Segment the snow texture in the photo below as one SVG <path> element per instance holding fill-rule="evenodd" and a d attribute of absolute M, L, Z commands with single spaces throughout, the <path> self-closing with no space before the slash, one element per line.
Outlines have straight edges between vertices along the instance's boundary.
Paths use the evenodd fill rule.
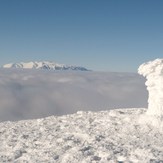
<path fill-rule="evenodd" d="M 9 163 L 11 162 L 20 163 L 24 162 L 29 163 L 43 162 L 56 163 L 98 163 L 163 163 L 163 132 L 157 128 L 152 127 L 150 124 L 140 124 L 138 120 L 140 116 L 147 110 L 142 108 L 140 109 L 120 109 L 107 111 L 93 112 L 86 112 L 80 111 L 75 114 L 60 116 L 53 116 L 41 119 L 33 120 L 27 120 L 16 122 L 6 122 L 0 123 L 0 162 L 5 162 Z"/>
<path fill-rule="evenodd" d="M 142 76 L 146 77 L 147 81 L 145 84 L 146 84 L 148 92 L 149 92 L 148 105 L 147 115 L 155 116 L 161 119 L 163 119 L 163 59 L 156 59 L 156 60 L 145 63 L 140 66 L 138 70 L 139 74 L 144 75 Z"/>
<path fill-rule="evenodd" d="M 19 68 L 23 69 L 21 68 L 26 69 L 37 69 L 52 70 L 73 70 L 88 71 L 86 68 L 80 66 L 76 66 L 68 65 L 60 64 L 53 62 L 46 61 L 40 62 L 34 61 L 36 62 L 28 62 L 12 63 L 6 64 L 1 67 L 6 68 Z"/>

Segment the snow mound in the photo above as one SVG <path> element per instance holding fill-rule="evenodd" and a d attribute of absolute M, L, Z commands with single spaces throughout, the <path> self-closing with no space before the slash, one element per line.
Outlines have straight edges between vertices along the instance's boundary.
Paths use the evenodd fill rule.
<path fill-rule="evenodd" d="M 148 105 L 147 115 L 149 115 L 157 117 L 161 120 L 162 118 L 163 120 L 163 59 L 156 59 L 156 60 L 145 63 L 140 66 L 137 72 L 147 78 L 147 82 L 145 83 L 149 92 Z"/>
<path fill-rule="evenodd" d="M 120 109 L 116 110 L 95 112 L 84 112 L 80 111 L 75 114 L 60 116 L 57 117 L 53 116 L 41 119 L 33 120 L 27 120 L 16 122 L 6 122 L 0 123 L 0 162 L 40 162 L 63 163 L 75 163 L 79 162 L 84 163 L 90 163 L 97 162 L 101 163 L 130 162 L 136 163 L 163 162 L 163 132 L 156 128 L 149 125 L 143 125 L 138 122 L 139 117 L 146 112 L 146 109 Z"/>
<path fill-rule="evenodd" d="M 88 71 L 86 68 L 80 66 L 76 66 L 68 65 L 60 64 L 53 62 L 44 61 L 42 62 L 28 62 L 12 63 L 6 64 L 1 67 L 6 68 L 16 68 L 31 69 L 37 69 L 52 70 L 73 70 Z"/>

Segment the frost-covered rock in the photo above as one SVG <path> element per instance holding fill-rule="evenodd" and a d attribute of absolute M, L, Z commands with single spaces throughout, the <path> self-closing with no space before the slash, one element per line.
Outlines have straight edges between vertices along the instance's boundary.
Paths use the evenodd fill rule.
<path fill-rule="evenodd" d="M 147 115 L 159 117 L 161 120 L 163 117 L 163 59 L 156 59 L 156 60 L 145 63 L 140 66 L 137 72 L 145 77 L 146 77 L 147 81 L 145 84 L 146 84 L 148 92 L 149 92 L 148 105 Z"/>

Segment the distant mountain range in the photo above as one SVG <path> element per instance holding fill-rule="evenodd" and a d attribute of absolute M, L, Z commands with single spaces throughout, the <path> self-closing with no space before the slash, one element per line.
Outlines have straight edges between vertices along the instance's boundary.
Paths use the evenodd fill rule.
<path fill-rule="evenodd" d="M 153 116 L 145 116 L 146 109 L 140 108 L 130 108 L 128 109 L 114 109 L 109 111 L 91 112 L 78 111 L 78 113 L 60 116 L 52 116 L 40 119 L 38 119 L 14 122 L 4 122 L 0 123 L 0 128 L 1 134 L 0 138 L 1 142 L 0 153 L 0 162 L 35 162 L 68 163 L 92 163 L 90 162 L 99 163 L 139 163 L 163 163 L 163 140 L 162 121 Z M 159 122 L 157 126 L 152 126 L 152 122 Z M 140 124 L 140 117 L 142 117 L 142 121 Z"/>
<path fill-rule="evenodd" d="M 67 65 L 61 64 L 59 64 L 54 62 L 50 62 L 46 61 L 39 62 L 35 61 L 37 62 L 28 62 L 12 63 L 6 64 L 1 67 L 4 68 L 13 68 L 28 69 L 36 69 L 51 70 L 70 70 L 83 71 L 87 71 L 89 70 L 84 67 L 78 66 Z"/>

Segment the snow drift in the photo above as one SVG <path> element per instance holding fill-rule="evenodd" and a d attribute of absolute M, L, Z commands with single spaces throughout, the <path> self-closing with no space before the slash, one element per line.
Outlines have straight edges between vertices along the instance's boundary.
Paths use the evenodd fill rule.
<path fill-rule="evenodd" d="M 94 112 L 84 112 L 80 111 L 75 114 L 61 116 L 57 117 L 53 116 L 42 119 L 21 121 L 17 122 L 6 122 L 0 123 L 0 162 L 15 163 L 29 162 L 37 163 L 35 162 L 64 163 L 123 163 L 163 163 L 163 132 L 160 132 L 155 128 L 148 125 L 140 125 L 138 122 L 138 117 L 146 111 L 146 109 L 140 109 L 121 109 L 108 111 Z"/>
<path fill-rule="evenodd" d="M 149 92 L 148 105 L 147 115 L 157 116 L 158 117 L 163 118 L 163 59 L 157 59 L 153 61 L 150 61 L 141 65 L 138 70 L 139 74 L 144 75 L 142 76 L 146 77 L 147 81 L 145 84 L 146 84 L 148 92 Z"/>

